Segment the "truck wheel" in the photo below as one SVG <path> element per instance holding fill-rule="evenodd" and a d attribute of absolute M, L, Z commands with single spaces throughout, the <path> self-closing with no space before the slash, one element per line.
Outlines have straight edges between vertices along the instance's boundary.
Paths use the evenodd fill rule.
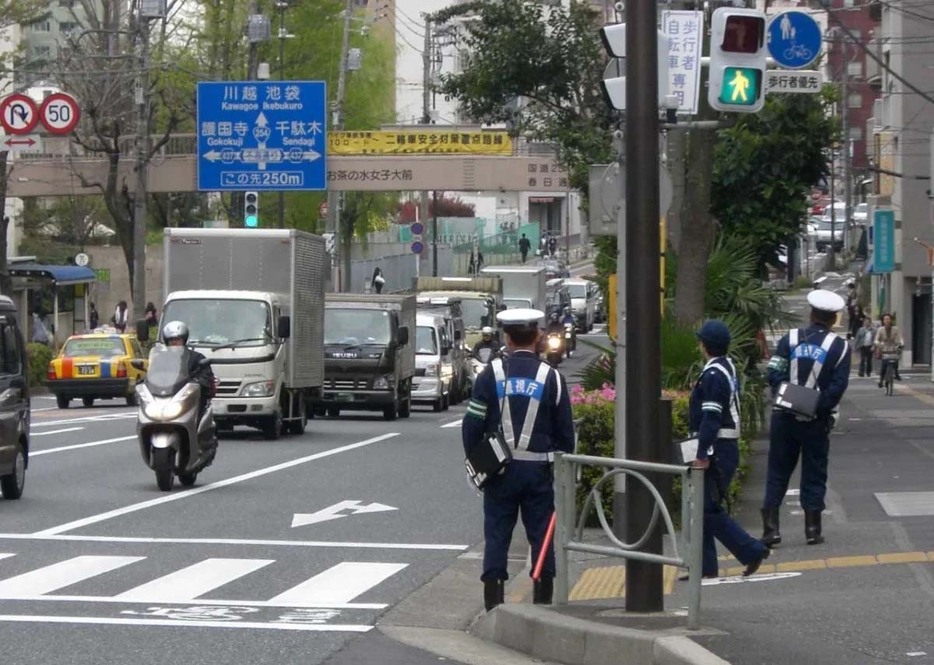
<path fill-rule="evenodd" d="M 59 409 L 65 409 L 69 408 L 70 403 L 70 399 L 62 395 L 56 395 L 56 402 Z"/>
<path fill-rule="evenodd" d="M 268 418 L 264 424 L 263 422 L 262 431 L 265 440 L 276 440 L 279 438 L 282 431 L 282 416 L 281 411 L 277 411 L 274 415 Z"/>
<path fill-rule="evenodd" d="M 94 402 L 94 398 L 90 397 L 82 397 L 82 402 L 85 407 L 89 408 L 93 407 Z"/>
<path fill-rule="evenodd" d="M 411 415 L 411 399 L 409 398 L 401 401 L 398 415 L 402 418 L 409 418 Z"/>
<path fill-rule="evenodd" d="M 392 403 L 384 408 L 383 415 L 385 420 L 390 421 L 395 421 L 397 418 L 399 409 L 396 402 Z"/>

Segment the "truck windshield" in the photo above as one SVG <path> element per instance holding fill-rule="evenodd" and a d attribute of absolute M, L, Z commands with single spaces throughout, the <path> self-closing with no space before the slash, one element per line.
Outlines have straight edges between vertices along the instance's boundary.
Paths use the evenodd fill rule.
<path fill-rule="evenodd" d="M 488 300 L 479 298 L 465 298 L 461 300 L 462 316 L 466 329 L 478 329 L 492 324 L 489 318 Z"/>
<path fill-rule="evenodd" d="M 390 317 L 388 311 L 369 309 L 338 309 L 330 308 L 325 310 L 324 343 L 330 345 L 357 345 L 361 344 L 376 345 L 388 345 L 391 340 Z"/>
<path fill-rule="evenodd" d="M 416 355 L 429 355 L 433 356 L 438 355 L 438 350 L 435 332 L 433 328 L 426 326 L 418 326 L 416 329 Z"/>
<path fill-rule="evenodd" d="M 238 342 L 237 346 L 257 346 L 267 344 L 271 339 L 271 318 L 269 306 L 266 302 L 254 300 L 214 299 L 192 299 L 188 300 L 172 300 L 165 305 L 162 320 L 165 322 L 178 320 L 186 323 L 190 332 L 189 344 L 213 346 Z"/>
<path fill-rule="evenodd" d="M 587 289 L 586 285 L 582 284 L 566 284 L 570 292 L 571 298 L 578 299 L 585 299 L 587 296 Z"/>
<path fill-rule="evenodd" d="M 503 304 L 509 309 L 522 309 L 531 308 L 532 304 L 530 299 L 514 298 L 503 298 Z"/>

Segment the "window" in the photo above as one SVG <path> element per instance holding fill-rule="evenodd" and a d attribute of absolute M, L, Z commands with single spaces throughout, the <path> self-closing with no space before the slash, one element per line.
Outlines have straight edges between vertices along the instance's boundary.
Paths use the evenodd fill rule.
<path fill-rule="evenodd" d="M 49 46 L 40 46 L 35 48 L 34 53 L 37 58 L 44 58 L 49 57 L 51 50 Z"/>
<path fill-rule="evenodd" d="M 848 107 L 852 109 L 862 108 L 863 104 L 862 94 L 855 93 L 857 94 L 850 94 L 848 97 Z"/>
<path fill-rule="evenodd" d="M 863 127 L 850 127 L 850 140 L 857 141 L 862 140 L 863 136 Z"/>
<path fill-rule="evenodd" d="M 50 24 L 51 23 L 47 20 L 34 23 L 29 26 L 33 31 L 38 32 L 49 32 L 51 28 Z"/>
<path fill-rule="evenodd" d="M 22 369 L 21 355 L 15 323 L 3 317 L 0 324 L 0 362 L 2 362 L 2 366 L 0 366 L 0 373 L 7 375 L 13 375 L 21 373 Z"/>
<path fill-rule="evenodd" d="M 863 63 L 859 61 L 854 61 L 849 63 L 847 68 L 849 76 L 859 77 L 863 77 Z"/>

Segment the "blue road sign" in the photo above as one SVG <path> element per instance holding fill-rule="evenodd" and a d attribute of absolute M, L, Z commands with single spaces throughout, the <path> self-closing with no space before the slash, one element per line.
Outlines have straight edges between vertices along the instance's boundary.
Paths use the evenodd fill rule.
<path fill-rule="evenodd" d="M 327 185 L 326 148 L 326 83 L 322 81 L 229 81 L 225 82 L 198 82 L 197 87 L 197 178 L 199 191 L 308 191 L 326 190 Z"/>
<path fill-rule="evenodd" d="M 882 209 L 874 211 L 872 241 L 873 239 L 873 249 L 872 272 L 876 274 L 893 272 L 895 268 L 895 219 L 893 210 Z"/>
<path fill-rule="evenodd" d="M 415 222 L 410 225 L 410 230 L 413 235 L 421 235 L 424 231 L 424 225 L 420 222 Z"/>
<path fill-rule="evenodd" d="M 411 244 L 411 249 L 412 253 L 417 254 L 421 254 L 424 249 L 423 243 L 420 241 L 416 241 Z"/>
<path fill-rule="evenodd" d="M 820 54 L 822 46 L 822 34 L 820 26 L 812 16 L 802 11 L 791 10 L 777 14 L 770 20 L 768 28 L 768 47 L 770 55 L 780 67 L 791 69 L 803 69 L 812 64 Z"/>

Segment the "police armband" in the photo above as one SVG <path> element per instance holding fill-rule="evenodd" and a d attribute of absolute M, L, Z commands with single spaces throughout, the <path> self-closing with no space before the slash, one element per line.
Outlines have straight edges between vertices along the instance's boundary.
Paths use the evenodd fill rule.
<path fill-rule="evenodd" d="M 494 477 L 503 473 L 506 467 L 512 459 L 512 452 L 501 431 L 485 434 L 481 442 L 472 448 L 465 461 L 467 472 L 472 483 L 479 489 L 483 489 Z"/>

